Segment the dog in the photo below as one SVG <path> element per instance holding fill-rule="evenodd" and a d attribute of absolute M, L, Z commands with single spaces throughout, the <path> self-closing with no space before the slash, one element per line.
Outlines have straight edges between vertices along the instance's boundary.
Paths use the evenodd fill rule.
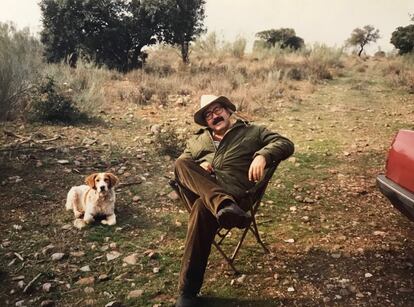
<path fill-rule="evenodd" d="M 116 216 L 114 212 L 116 199 L 114 187 L 119 183 L 119 179 L 114 174 L 106 172 L 94 173 L 86 177 L 85 181 L 86 185 L 75 186 L 70 189 L 67 195 L 66 206 L 66 210 L 73 210 L 75 218 L 74 225 L 76 228 L 80 229 L 93 222 L 95 217 L 99 215 L 105 216 L 105 218 L 100 222 L 105 225 L 116 225 Z"/>

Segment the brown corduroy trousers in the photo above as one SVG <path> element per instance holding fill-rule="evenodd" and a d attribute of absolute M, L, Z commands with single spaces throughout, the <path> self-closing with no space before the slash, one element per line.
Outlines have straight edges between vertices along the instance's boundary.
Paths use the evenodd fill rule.
<path fill-rule="evenodd" d="M 235 198 L 224 191 L 225 190 L 217 184 L 216 178 L 209 173 L 192 160 L 188 159 L 178 159 L 175 163 L 175 172 L 176 180 L 180 186 L 182 195 L 189 206 L 190 214 L 184 252 L 182 260 L 179 281 L 179 292 L 183 293 L 195 295 L 200 291 L 203 281 L 209 255 L 211 250 L 211 246 L 219 226 L 216 218 L 216 214 L 222 201 L 229 201 L 236 202 Z"/>

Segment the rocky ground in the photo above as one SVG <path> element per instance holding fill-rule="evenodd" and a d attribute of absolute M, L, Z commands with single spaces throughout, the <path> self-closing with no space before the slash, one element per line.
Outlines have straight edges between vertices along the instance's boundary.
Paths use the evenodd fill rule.
<path fill-rule="evenodd" d="M 122 306 L 170 306 L 175 302 L 178 273 L 185 235 L 187 214 L 167 183 L 173 176 L 173 158 L 168 155 L 179 141 L 197 128 L 191 121 L 192 105 L 198 103 L 195 96 L 170 97 L 170 104 L 139 106 L 115 98 L 99 113 L 99 119 L 90 124 L 71 126 L 31 124 L 20 122 L 1 123 L 0 200 L 2 204 L 0 230 L 0 301 L 3 306 Z M 212 252 L 202 293 L 205 306 L 356 306 L 414 306 L 414 225 L 391 206 L 375 187 L 375 176 L 383 171 L 387 149 L 396 131 L 401 128 L 414 129 L 414 98 L 403 89 L 395 88 L 376 70 L 374 61 L 361 71 L 349 71 L 339 78 L 317 86 L 312 94 L 279 101 L 265 107 L 257 116 L 257 121 L 292 139 L 296 145 L 296 154 L 281 165 L 271 183 L 258 216 L 259 229 L 271 253 L 265 255 L 250 235 L 236 262 L 240 275 L 233 275 L 216 250 Z M 111 227 L 96 224 L 81 231 L 72 227 L 73 215 L 63 209 L 65 197 L 70 187 L 82 183 L 85 176 L 93 171 L 111 170 L 120 177 L 121 183 L 117 188 L 117 207 L 118 225 Z M 239 231 L 233 231 L 227 247 L 236 240 Z M 110 87 L 125 86 L 124 81 L 113 81 Z"/>

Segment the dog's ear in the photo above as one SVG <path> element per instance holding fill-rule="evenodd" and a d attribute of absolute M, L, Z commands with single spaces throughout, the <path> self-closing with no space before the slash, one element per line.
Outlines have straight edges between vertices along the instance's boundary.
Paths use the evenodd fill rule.
<path fill-rule="evenodd" d="M 108 176 L 110 180 L 110 184 L 109 188 L 111 188 L 118 184 L 119 183 L 119 179 L 118 177 L 111 173 L 107 173 Z"/>
<path fill-rule="evenodd" d="M 97 178 L 98 173 L 94 173 L 92 174 L 87 177 L 86 176 L 85 182 L 88 186 L 94 189 L 96 189 L 95 182 L 96 176 Z"/>

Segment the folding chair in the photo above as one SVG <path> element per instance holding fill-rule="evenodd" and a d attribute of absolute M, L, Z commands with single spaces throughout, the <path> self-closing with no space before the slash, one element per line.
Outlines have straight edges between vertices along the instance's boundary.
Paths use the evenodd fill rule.
<path fill-rule="evenodd" d="M 221 245 L 232 229 L 219 228 L 216 234 L 216 238 L 212 243 L 229 265 L 236 275 L 240 273 L 233 264 L 248 232 L 250 231 L 254 236 L 263 249 L 266 254 L 270 252 L 263 242 L 260 237 L 255 216 L 259 208 L 262 199 L 264 195 L 269 182 L 273 175 L 279 163 L 274 162 L 266 168 L 264 177 L 252 188 L 246 191 L 246 197 L 252 199 L 252 204 L 249 210 L 252 218 L 250 224 L 242 230 L 242 234 L 231 256 L 226 255 Z M 177 192 L 189 213 L 191 211 L 191 206 L 187 202 L 185 196 L 183 195 L 182 188 L 176 180 L 171 180 L 169 183 L 172 188 Z"/>

